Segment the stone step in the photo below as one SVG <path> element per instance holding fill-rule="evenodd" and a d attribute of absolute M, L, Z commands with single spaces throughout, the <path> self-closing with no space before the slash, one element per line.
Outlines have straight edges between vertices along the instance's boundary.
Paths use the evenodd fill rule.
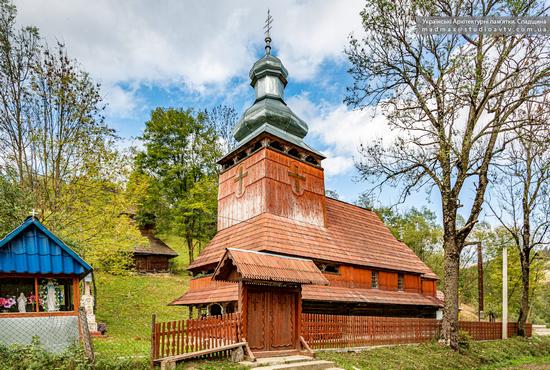
<path fill-rule="evenodd" d="M 334 369 L 334 362 L 322 360 L 311 360 L 307 361 L 285 364 L 275 365 L 258 367 L 257 370 L 317 370 Z"/>
<path fill-rule="evenodd" d="M 267 357 L 261 358 L 257 358 L 257 360 L 253 362 L 249 361 L 243 361 L 239 363 L 242 365 L 247 366 L 251 368 L 254 368 L 277 365 L 288 364 L 299 362 L 304 362 L 313 360 L 311 357 L 299 355 L 292 355 L 290 356 Z"/>

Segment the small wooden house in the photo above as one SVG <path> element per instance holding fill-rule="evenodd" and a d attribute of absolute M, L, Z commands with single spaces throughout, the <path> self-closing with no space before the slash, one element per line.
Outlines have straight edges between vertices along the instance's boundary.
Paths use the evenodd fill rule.
<path fill-rule="evenodd" d="M 33 337 L 38 337 L 45 348 L 56 351 L 63 349 L 79 337 L 79 318 L 78 313 L 80 298 L 80 280 L 93 270 L 89 265 L 34 217 L 29 217 L 18 227 L 0 241 L 0 343 L 30 343 Z"/>
<path fill-rule="evenodd" d="M 140 272 L 165 272 L 170 271 L 170 260 L 178 256 L 178 253 L 176 252 L 160 239 L 155 236 L 153 227 L 140 227 L 141 234 L 147 239 L 148 243 L 145 245 L 141 245 L 134 247 L 133 256 L 136 270 Z"/>
<path fill-rule="evenodd" d="M 171 304 L 184 305 L 214 315 L 239 311 L 243 318 L 244 334 L 252 350 L 256 353 L 296 349 L 300 327 L 299 313 L 312 313 L 401 317 L 435 318 L 443 303 L 436 295 L 437 276 L 403 243 L 394 237 L 375 212 L 325 196 L 325 182 L 322 161 L 326 158 L 303 141 L 309 129 L 307 124 L 292 112 L 285 103 L 284 96 L 288 73 L 280 60 L 272 55 L 268 41 L 265 55 L 254 64 L 250 72 L 251 84 L 255 90 L 255 102 L 244 114 L 233 131 L 239 146 L 219 161 L 222 169 L 219 180 L 217 233 L 189 268 L 194 277 L 187 292 Z"/>

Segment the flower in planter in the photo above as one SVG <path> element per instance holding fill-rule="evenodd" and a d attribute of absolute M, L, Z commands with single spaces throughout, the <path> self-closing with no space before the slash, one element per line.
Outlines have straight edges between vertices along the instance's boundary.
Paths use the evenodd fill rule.
<path fill-rule="evenodd" d="M 31 292 L 28 297 L 28 304 L 32 304 L 32 305 L 36 304 L 37 300 L 37 296 L 33 295 L 35 294 Z M 38 304 L 41 306 L 43 306 L 43 300 L 39 298 L 38 299 Z"/>
<path fill-rule="evenodd" d="M 9 309 L 17 303 L 14 297 L 8 297 L 6 298 L 0 298 L 0 306 L 4 308 Z"/>

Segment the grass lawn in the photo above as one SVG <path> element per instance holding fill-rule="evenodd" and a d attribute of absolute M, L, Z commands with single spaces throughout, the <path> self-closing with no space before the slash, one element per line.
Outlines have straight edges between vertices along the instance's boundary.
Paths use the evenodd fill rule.
<path fill-rule="evenodd" d="M 167 306 L 169 302 L 182 295 L 188 287 L 190 277 L 186 274 L 170 275 L 142 275 L 118 276 L 102 273 L 96 273 L 96 282 L 98 291 L 96 316 L 97 320 L 106 323 L 108 337 L 94 340 L 95 349 L 100 354 L 110 354 L 118 356 L 148 356 L 150 349 L 150 337 L 151 315 L 156 312 L 158 321 L 176 320 L 187 317 L 187 308 L 183 307 Z"/>
<path fill-rule="evenodd" d="M 157 236 L 162 240 L 174 250 L 178 253 L 178 256 L 171 260 L 173 264 L 173 269 L 177 272 L 184 272 L 189 264 L 189 258 L 187 248 L 187 243 L 185 238 L 171 234 L 161 234 Z M 200 253 L 198 246 L 195 251 L 195 259 Z"/>
<path fill-rule="evenodd" d="M 406 345 L 376 348 L 358 353 L 348 353 L 322 352 L 318 354 L 318 358 L 334 361 L 341 367 L 347 369 L 427 369 L 431 370 L 446 369 L 490 369 L 513 368 L 526 364 L 537 365 L 550 365 L 550 337 L 527 339 L 515 338 L 502 341 L 472 342 L 469 349 L 462 353 L 457 353 L 445 347 L 435 343 L 429 343 L 418 345 Z"/>

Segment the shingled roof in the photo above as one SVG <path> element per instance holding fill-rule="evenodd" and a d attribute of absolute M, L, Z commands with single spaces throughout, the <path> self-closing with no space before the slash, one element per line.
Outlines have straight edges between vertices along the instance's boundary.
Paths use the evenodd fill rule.
<path fill-rule="evenodd" d="M 400 291 L 394 291 L 378 289 L 362 289 L 332 286 L 304 285 L 302 288 L 302 299 L 308 301 L 320 301 L 354 303 L 388 304 L 409 305 L 417 305 L 441 307 L 444 303 L 436 297 L 426 296 L 419 293 Z M 226 302 L 237 301 L 238 297 L 238 285 L 235 283 L 227 283 L 225 284 L 215 284 L 201 289 L 188 291 L 182 296 L 171 303 L 171 305 L 178 305 L 195 304 L 198 302 L 205 304 L 219 302 Z"/>
<path fill-rule="evenodd" d="M 312 260 L 278 255 L 256 251 L 228 248 L 216 269 L 213 276 L 213 280 L 232 281 L 239 281 L 231 279 L 233 270 L 237 273 L 236 277 L 240 280 L 269 281 L 287 283 L 310 284 L 326 285 L 330 284 Z"/>
<path fill-rule="evenodd" d="M 263 214 L 220 231 L 216 235 L 201 254 L 188 268 L 192 270 L 208 265 L 217 264 L 228 247 L 261 251 L 267 251 L 287 255 L 351 264 L 361 266 L 412 272 L 421 274 L 425 277 L 437 279 L 437 276 L 404 244 L 396 239 L 375 212 L 326 197 L 327 227 L 320 227 L 267 213 Z"/>
<path fill-rule="evenodd" d="M 160 239 L 155 236 L 153 229 L 149 228 L 140 228 L 141 235 L 148 239 L 148 244 L 144 245 L 139 245 L 134 247 L 134 253 L 142 255 L 163 255 L 173 257 L 179 256 L 177 252 L 176 252 Z"/>

